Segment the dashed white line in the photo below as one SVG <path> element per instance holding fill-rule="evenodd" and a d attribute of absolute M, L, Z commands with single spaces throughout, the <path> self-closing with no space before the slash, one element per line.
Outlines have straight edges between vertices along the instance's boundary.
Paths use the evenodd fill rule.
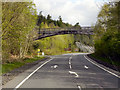
<path fill-rule="evenodd" d="M 72 57 L 69 58 L 72 59 Z"/>
<path fill-rule="evenodd" d="M 81 86 L 78 86 L 79 90 L 81 90 Z"/>
<path fill-rule="evenodd" d="M 51 56 L 50 58 L 69 58 L 67 57 L 55 57 Z"/>
<path fill-rule="evenodd" d="M 119 78 L 120 78 L 120 76 L 110 71 L 109 71 L 106 69 L 93 62 L 90 60 L 84 55 L 85 58 L 90 62 L 98 67 L 111 74 Z"/>
<path fill-rule="evenodd" d="M 69 60 L 69 66 L 71 64 L 71 60 Z"/>
<path fill-rule="evenodd" d="M 70 74 L 74 74 L 76 76 L 74 77 L 78 77 L 80 76 L 76 73 L 77 72 L 69 71 Z"/>
<path fill-rule="evenodd" d="M 70 66 L 70 69 L 72 69 L 71 63 L 69 66 Z"/>
<path fill-rule="evenodd" d="M 72 65 L 71 64 L 72 57 L 70 57 L 69 60 L 69 65 L 70 69 L 72 69 Z"/>
<path fill-rule="evenodd" d="M 52 60 L 53 59 L 51 59 L 47 61 L 41 65 L 28 76 L 20 83 L 16 86 L 14 90 L 16 90 L 27 80 L 36 72 L 46 64 Z"/>

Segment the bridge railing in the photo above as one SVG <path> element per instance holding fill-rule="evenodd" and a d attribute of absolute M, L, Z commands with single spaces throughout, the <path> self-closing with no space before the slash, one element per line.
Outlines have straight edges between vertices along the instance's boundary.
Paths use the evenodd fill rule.
<path fill-rule="evenodd" d="M 79 28 L 46 28 L 40 29 L 38 33 L 39 35 L 38 39 L 39 39 L 52 36 L 64 34 L 76 34 L 89 35 L 93 35 L 94 33 L 93 34 L 93 29 L 90 27 L 83 27 Z"/>
<path fill-rule="evenodd" d="M 64 30 L 62 31 L 67 30 L 67 31 L 70 30 L 68 31 L 73 30 L 92 30 L 92 28 L 90 27 L 82 27 L 80 28 L 43 28 L 39 30 L 42 31 L 57 31 Z"/>

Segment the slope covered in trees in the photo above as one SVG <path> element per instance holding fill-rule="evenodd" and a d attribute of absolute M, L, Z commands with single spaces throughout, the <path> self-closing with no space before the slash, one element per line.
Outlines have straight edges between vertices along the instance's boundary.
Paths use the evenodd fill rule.
<path fill-rule="evenodd" d="M 41 40 L 35 41 L 33 46 L 35 47 L 37 46 L 36 50 L 38 48 L 42 49 L 40 50 L 45 52 L 45 54 L 59 54 L 63 53 L 65 49 L 69 48 L 72 49 L 73 52 L 74 50 L 76 48 L 75 45 L 74 41 L 75 43 L 74 35 L 57 35 L 59 36 L 55 36 L 42 39 Z M 74 26 L 68 23 L 64 23 L 61 16 L 58 17 L 58 20 L 54 20 L 51 18 L 53 17 L 48 14 L 46 17 L 42 15 L 42 12 L 40 12 L 38 16 L 37 23 L 37 28 L 38 26 L 37 30 L 41 29 L 42 28 L 69 28 L 73 27 L 80 28 L 79 22 L 78 24 L 77 22 Z"/>
<path fill-rule="evenodd" d="M 77 48 L 75 44 L 76 41 L 79 41 L 87 45 L 92 45 L 91 42 L 88 41 L 90 40 L 87 36 L 81 35 L 60 35 L 46 38 L 35 41 L 34 42 L 34 38 L 38 36 L 38 33 L 39 29 L 44 28 L 70 28 L 72 27 L 77 28 L 81 28 L 81 27 L 78 22 L 74 25 L 72 25 L 68 23 L 64 23 L 62 17 L 60 16 L 58 16 L 58 20 L 53 20 L 51 15 L 48 14 L 47 16 L 42 15 L 42 12 L 38 13 L 40 14 L 38 16 L 35 7 L 35 5 L 31 2 L 3 2 L 2 5 L 2 53 L 3 63 L 9 62 L 13 62 L 19 60 L 19 61 L 23 60 L 23 58 L 37 55 L 37 49 L 40 49 L 42 53 L 43 52 L 46 52 L 44 53 L 48 55 L 55 54 L 59 54 L 63 53 L 68 50 L 69 50 L 72 52 L 74 52 Z"/>
<path fill-rule="evenodd" d="M 2 5 L 2 53 L 3 63 L 6 62 L 12 62 L 18 60 L 23 60 L 21 59 L 27 56 L 25 55 L 33 56 L 37 55 L 37 49 L 39 48 L 47 54 L 56 54 L 64 52 L 64 49 L 69 47 L 71 48 L 75 47 L 74 46 L 74 35 L 62 35 L 58 36 L 50 37 L 37 41 L 33 41 L 33 38 L 38 36 L 37 35 L 39 28 L 57 28 L 62 27 L 64 28 L 73 27 L 71 24 L 65 23 L 62 21 L 62 17 L 60 16 L 59 15 L 58 20 L 54 20 L 53 21 L 52 16 L 49 15 L 46 17 L 42 15 L 42 11 L 38 16 L 36 13 L 35 5 L 31 2 L 3 2 Z M 77 25 L 76 23 L 75 27 L 80 27 L 77 22 Z M 71 44 L 71 47 L 70 46 Z"/>
<path fill-rule="evenodd" d="M 120 2 L 115 2 L 117 3 L 109 3 L 104 5 L 99 13 L 98 18 L 98 20 L 94 29 L 96 34 L 95 35 L 94 40 L 95 38 L 95 55 L 101 57 L 106 58 L 110 60 L 112 61 L 110 62 L 115 61 L 120 62 Z"/>

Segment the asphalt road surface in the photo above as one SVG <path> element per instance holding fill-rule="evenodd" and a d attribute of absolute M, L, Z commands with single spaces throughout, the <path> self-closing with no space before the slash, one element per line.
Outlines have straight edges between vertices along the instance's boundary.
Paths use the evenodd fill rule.
<path fill-rule="evenodd" d="M 38 69 L 31 70 L 32 72 L 26 77 L 22 80 L 16 85 L 15 86 L 16 88 L 67 88 L 74 88 L 74 90 L 82 90 L 86 88 L 95 88 L 100 90 L 104 90 L 105 88 L 116 88 L 116 90 L 118 90 L 120 86 L 119 85 L 119 80 L 120 80 L 119 76 L 115 76 L 116 74 L 110 72 L 110 73 L 99 67 L 95 65 L 86 59 L 84 55 L 86 54 L 65 54 L 63 55 L 51 56 L 51 59 L 43 63 L 36 68 Z M 12 85 L 14 83 L 12 83 L 8 85 Z M 53 90 L 55 89 L 51 89 Z M 111 89 L 107 89 L 109 90 Z"/>

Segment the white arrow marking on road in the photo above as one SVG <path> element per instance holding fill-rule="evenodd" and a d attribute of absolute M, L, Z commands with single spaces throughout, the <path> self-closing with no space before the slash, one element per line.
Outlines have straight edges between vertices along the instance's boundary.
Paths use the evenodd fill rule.
<path fill-rule="evenodd" d="M 89 67 L 88 66 L 84 66 L 84 68 L 88 69 Z"/>
<path fill-rule="evenodd" d="M 74 77 L 79 77 L 79 75 L 75 72 L 69 71 L 70 75 L 71 74 L 77 75 Z"/>

